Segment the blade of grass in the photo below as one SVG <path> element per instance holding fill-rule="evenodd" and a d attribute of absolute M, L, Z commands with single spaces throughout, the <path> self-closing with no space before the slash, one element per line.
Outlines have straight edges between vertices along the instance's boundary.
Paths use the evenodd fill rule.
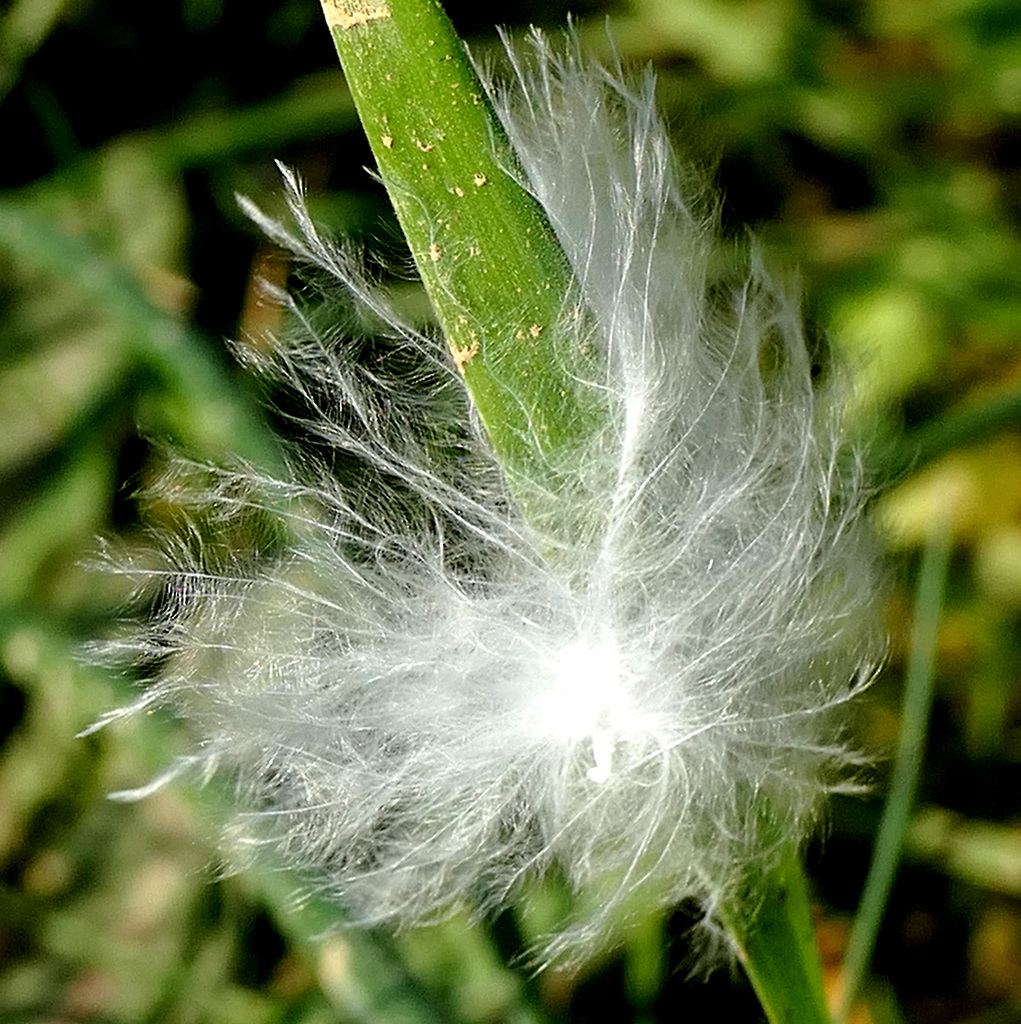
<path fill-rule="evenodd" d="M 882 817 L 867 881 L 851 933 L 843 971 L 841 1000 L 837 1015 L 838 1022 L 846 1020 L 866 973 L 884 913 L 904 842 L 922 760 L 926 730 L 932 702 L 938 626 L 951 550 L 951 528 L 945 516 L 935 515 L 925 547 L 917 588 L 900 736 L 887 800 Z"/>
<path fill-rule="evenodd" d="M 925 425 L 878 448 L 875 453 L 874 474 L 880 480 L 897 480 L 910 472 L 914 472 L 947 454 L 965 445 L 981 443 L 1014 426 L 1021 420 L 1021 392 L 1008 391 L 973 407 L 959 407 L 947 410 Z"/>
<path fill-rule="evenodd" d="M 151 371 L 165 388 L 163 409 L 171 417 L 176 403 L 188 411 L 169 425 L 171 434 L 197 447 L 200 453 L 220 456 L 230 451 L 264 469 L 281 468 L 282 456 L 252 403 L 247 402 L 207 344 L 189 328 L 153 305 L 131 273 L 106 256 L 86 237 L 71 234 L 24 203 L 5 201 L 0 202 L 0 248 L 30 265 L 55 276 L 78 291 L 82 297 L 127 327 L 128 360 Z"/>
<path fill-rule="evenodd" d="M 525 514 L 535 518 L 531 487 L 550 494 L 562 489 L 558 466 L 571 467 L 580 446 L 609 428 L 609 413 L 593 383 L 598 369 L 590 352 L 574 348 L 579 331 L 560 331 L 566 317 L 587 316 L 576 302 L 568 263 L 541 209 L 520 183 L 513 154 L 454 29 L 435 0 L 322 0 L 323 8 L 358 111 L 402 227 L 457 364 Z M 772 1022 L 788 1024 L 823 1024 L 827 1019 L 819 964 L 803 877 L 794 849 L 789 849 L 770 877 L 750 880 L 767 888 L 754 924 L 736 908 L 726 923 Z M 561 521 L 555 527 L 566 532 L 578 524 Z"/>
<path fill-rule="evenodd" d="M 173 171 L 225 161 L 251 150 L 272 152 L 297 141 L 341 133 L 357 126 L 353 103 L 337 72 L 325 72 L 300 80 L 285 93 L 263 103 L 236 110 L 222 110 L 194 115 L 143 136 L 162 166 Z"/>
<path fill-rule="evenodd" d="M 791 843 L 786 843 L 781 858 L 768 879 L 755 880 L 755 887 L 765 891 L 765 898 L 752 920 L 738 910 L 724 908 L 721 915 L 730 934 L 737 944 L 737 954 L 771 1024 L 827 1024 L 830 1020 L 826 1005 L 820 956 L 816 943 L 806 883 L 799 856 Z"/>
<path fill-rule="evenodd" d="M 554 493 L 562 486 L 557 466 L 569 466 L 580 442 L 591 438 L 607 425 L 606 408 L 593 380 L 596 356 L 577 345 L 578 332 L 561 330 L 567 318 L 585 316 L 572 295 L 572 278 L 565 256 L 541 208 L 518 180 L 515 157 L 460 40 L 438 4 L 421 0 L 322 0 L 324 12 L 373 153 L 456 363 L 463 374 L 495 450 L 527 514 L 529 485 Z"/>
<path fill-rule="evenodd" d="M 300 79 L 284 93 L 265 102 L 237 109 L 204 111 L 149 130 L 132 131 L 107 141 L 103 146 L 80 155 L 46 177 L 7 194 L 7 198 L 43 209 L 55 203 L 55 197 L 90 191 L 101 172 L 100 167 L 107 152 L 129 145 L 145 151 L 162 172 L 175 175 L 191 169 L 207 167 L 238 159 L 251 152 L 274 153 L 296 142 L 343 134 L 358 125 L 352 100 L 339 70 L 320 72 Z"/>
<path fill-rule="evenodd" d="M 0 23 L 0 103 L 18 82 L 24 64 L 50 34 L 70 4 L 70 0 L 18 0 L 8 6 Z"/>

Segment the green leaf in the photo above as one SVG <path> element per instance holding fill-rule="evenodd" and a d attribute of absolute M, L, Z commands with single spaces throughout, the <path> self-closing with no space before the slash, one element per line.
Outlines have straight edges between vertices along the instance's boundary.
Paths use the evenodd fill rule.
<path fill-rule="evenodd" d="M 527 514 L 535 509 L 530 488 L 557 494 L 567 478 L 579 445 L 592 438 L 607 422 L 605 404 L 592 382 L 595 356 L 580 343 L 577 319 L 586 315 L 574 296 L 571 268 L 542 210 L 521 184 L 513 153 L 460 40 L 437 3 L 414 0 L 323 0 L 324 12 L 378 166 L 456 362 L 465 377 L 482 422 Z"/>
<path fill-rule="evenodd" d="M 749 879 L 750 886 L 765 893 L 765 897 L 755 914 L 751 915 L 739 908 L 724 908 L 721 915 L 731 937 L 737 943 L 737 953 L 771 1024 L 827 1024 L 830 1020 L 825 999 L 820 957 L 816 943 L 806 884 L 798 855 L 792 844 L 786 843 L 780 860 L 768 877 Z"/>
<path fill-rule="evenodd" d="M 889 792 L 873 852 L 869 873 L 849 940 L 844 966 L 841 1002 L 837 1020 L 846 1020 L 867 970 L 885 911 L 906 835 L 920 770 L 932 700 L 939 622 L 952 546 L 952 531 L 946 516 L 939 514 L 933 517 L 923 557 L 917 588 L 900 735 Z"/>

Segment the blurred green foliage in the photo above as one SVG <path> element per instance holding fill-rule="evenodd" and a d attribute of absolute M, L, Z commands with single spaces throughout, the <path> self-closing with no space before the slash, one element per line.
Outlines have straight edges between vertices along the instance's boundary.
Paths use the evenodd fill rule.
<path fill-rule="evenodd" d="M 86 568 L 101 534 L 132 553 L 144 549 L 144 524 L 166 513 L 138 496 L 163 466 L 165 444 L 215 462 L 234 455 L 271 468 L 281 457 L 266 415 L 220 339 L 264 339 L 272 314 L 253 300 L 255 278 L 286 279 L 287 265 L 238 214 L 233 195 L 240 190 L 268 208 L 279 202 L 274 157 L 298 168 L 310 185 L 316 216 L 401 268 L 407 260 L 382 192 L 362 169 L 370 160 L 315 0 L 244 4 L 191 0 L 158 11 L 122 0 L 12 0 L 0 22 L 0 527 L 0 1021 L 658 1021 L 711 1013 L 756 1020 L 755 999 L 725 972 L 706 982 L 685 980 L 685 914 L 646 920 L 618 955 L 583 969 L 533 976 L 511 964 L 524 936 L 555 916 L 563 892 L 537 888 L 523 911 L 470 930 L 461 920 L 394 938 L 347 933 L 319 940 L 332 912 L 310 901 L 297 908 L 298 882 L 268 868 L 222 879 L 216 871 L 217 795 L 168 787 L 136 804 L 109 803 L 104 794 L 151 778 L 183 744 L 176 724 L 158 716 L 75 740 L 75 733 L 127 697 L 127 685 L 75 660 L 83 641 L 110 631 L 130 596 L 124 579 Z M 710 169 L 725 192 L 725 226 L 738 242 L 750 223 L 775 267 L 800 268 L 808 317 L 848 352 L 859 373 L 854 422 L 870 443 L 877 520 L 890 553 L 891 663 L 862 711 L 862 740 L 882 752 L 894 742 L 918 552 L 935 509 L 951 510 L 956 536 L 947 607 L 939 637 L 936 701 L 906 863 L 894 888 L 861 1021 L 1021 1021 L 1021 62 L 1021 5 L 1011 0 L 623 0 L 608 10 L 613 38 L 625 61 L 657 66 L 662 103 L 683 155 Z M 821 942 L 835 968 L 861 887 L 880 807 L 878 799 L 836 803 L 827 841 L 812 855 Z M 562 26 L 566 7 L 520 1 L 494 7 L 448 6 L 457 26 L 485 56 L 494 24 Z M 594 2 L 572 7 L 588 48 L 608 52 L 603 9 Z M 408 307 L 427 311 L 407 285 Z"/>

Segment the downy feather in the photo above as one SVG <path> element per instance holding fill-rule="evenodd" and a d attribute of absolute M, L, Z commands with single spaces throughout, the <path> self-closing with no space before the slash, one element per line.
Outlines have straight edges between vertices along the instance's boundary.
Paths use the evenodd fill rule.
<path fill-rule="evenodd" d="M 718 244 L 714 202 L 694 173 L 678 166 L 656 112 L 650 75 L 634 86 L 535 35 L 526 51 L 511 51 L 512 81 L 490 90 L 520 163 L 516 173 L 545 209 L 573 268 L 591 342 L 602 349 L 610 427 L 576 457 L 587 531 L 568 540 L 523 521 L 484 436 L 472 424 L 469 397 L 440 340 L 408 327 L 363 275 L 349 249 L 317 233 L 294 175 L 284 173 L 294 227 L 284 227 L 245 202 L 248 215 L 313 273 L 300 299 L 277 291 L 293 325 L 268 356 L 238 347 L 253 368 L 292 396 L 286 405 L 303 450 L 286 481 L 178 463 L 161 488 L 189 525 L 181 539 L 163 539 L 162 601 L 145 628 L 109 648 L 146 669 L 148 687 L 136 703 L 103 720 L 167 702 L 189 720 L 199 740 L 195 751 L 171 769 L 221 773 L 236 782 L 240 808 L 228 831 L 235 852 L 269 845 L 308 873 L 359 922 L 401 925 L 432 920 L 463 906 L 484 910 L 507 903 L 525 877 L 553 868 L 593 900 L 539 955 L 578 952 L 600 941 L 637 889 L 659 906 L 694 897 L 707 911 L 736 899 L 750 870 L 767 865 L 783 841 L 804 839 L 828 790 L 855 780 L 844 706 L 868 680 L 876 653 L 874 561 L 861 515 L 864 493 L 855 457 L 842 440 L 838 390 L 815 385 L 797 301 L 777 287 L 754 252 L 740 280 L 711 271 Z M 235 552 L 229 540 L 259 528 L 263 552 Z"/>

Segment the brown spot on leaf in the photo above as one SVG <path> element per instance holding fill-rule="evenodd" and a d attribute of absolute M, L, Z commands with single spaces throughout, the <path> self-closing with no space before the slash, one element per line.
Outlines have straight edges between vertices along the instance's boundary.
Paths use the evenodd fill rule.
<path fill-rule="evenodd" d="M 478 353 L 480 349 L 479 341 L 475 340 L 469 346 L 462 348 L 455 345 L 451 344 L 450 349 L 453 358 L 458 371 L 463 374 L 465 365 L 471 361 Z"/>

